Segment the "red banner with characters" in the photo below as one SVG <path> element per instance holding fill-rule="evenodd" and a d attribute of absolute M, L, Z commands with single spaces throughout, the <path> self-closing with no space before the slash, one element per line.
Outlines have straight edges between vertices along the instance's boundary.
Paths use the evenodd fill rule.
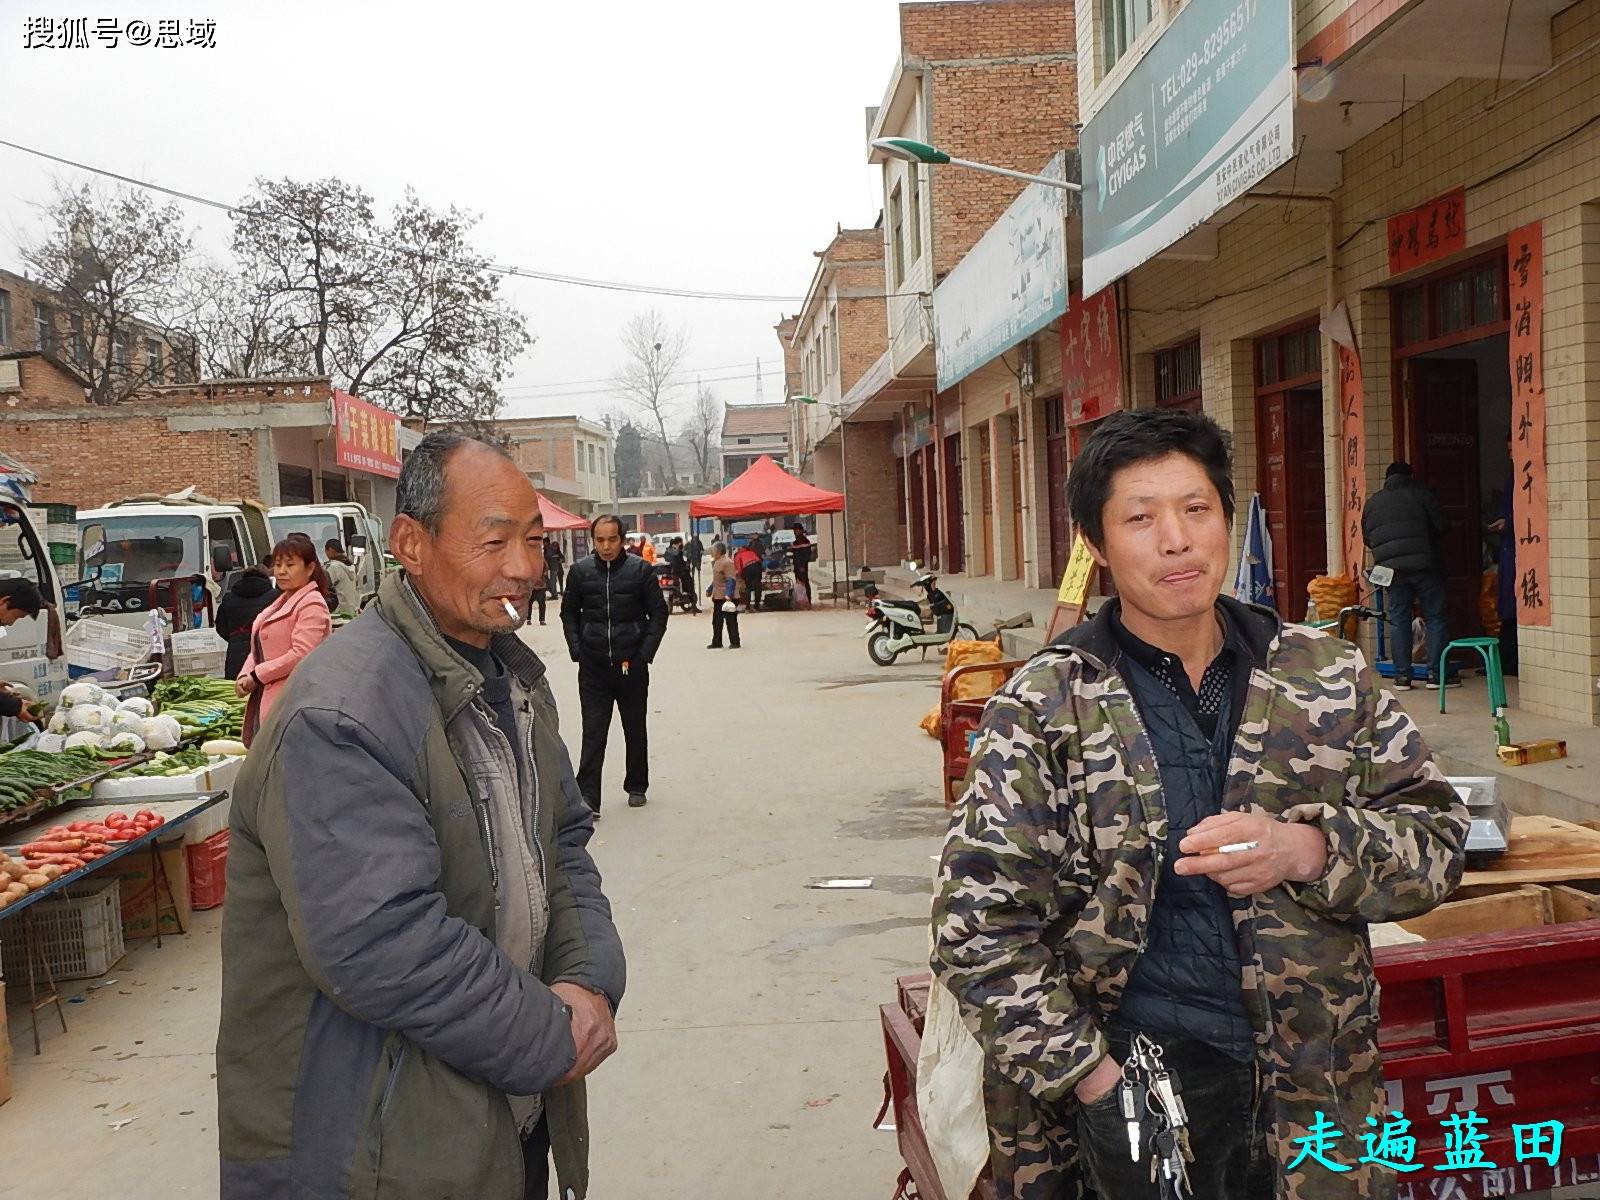
<path fill-rule="evenodd" d="M 400 450 L 398 444 L 398 419 L 394 414 L 336 389 L 333 393 L 335 437 L 335 461 L 337 465 L 391 478 L 398 478 L 401 470 Z"/>
<path fill-rule="evenodd" d="M 1393 276 L 1461 251 L 1466 245 L 1465 190 L 1459 188 L 1409 211 L 1387 218 L 1387 241 L 1389 274 Z"/>
<path fill-rule="evenodd" d="M 1535 223 L 1513 231 L 1508 240 L 1508 270 L 1511 325 L 1509 343 L 1512 390 L 1512 515 L 1514 526 L 1505 536 L 1515 536 L 1516 592 L 1519 625 L 1550 626 L 1552 617 L 1545 396 L 1542 379 L 1543 265 L 1541 223 Z"/>
<path fill-rule="evenodd" d="M 1122 407 L 1122 359 L 1115 287 L 1108 287 L 1086 299 L 1074 294 L 1060 327 L 1063 379 L 1063 394 L 1068 424 L 1076 424 L 1096 420 Z"/>
<path fill-rule="evenodd" d="M 1364 559 L 1364 543 L 1362 535 L 1361 520 L 1365 499 L 1365 468 L 1366 460 L 1363 381 L 1359 356 L 1354 349 L 1338 343 L 1341 487 L 1341 542 L 1345 575 L 1359 579 Z"/>

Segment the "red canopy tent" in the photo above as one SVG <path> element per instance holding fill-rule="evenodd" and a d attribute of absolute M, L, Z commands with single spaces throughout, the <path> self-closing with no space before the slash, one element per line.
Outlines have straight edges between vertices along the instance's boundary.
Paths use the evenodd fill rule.
<path fill-rule="evenodd" d="M 844 512 L 845 495 L 821 489 L 796 478 L 787 472 L 769 456 L 763 455 L 726 488 L 691 502 L 690 509 L 691 517 L 747 518 L 780 515 L 806 515 Z M 836 558 L 834 564 L 835 579 L 839 578 Z M 829 539 L 837 547 L 837 538 Z"/>
<path fill-rule="evenodd" d="M 589 520 L 571 513 L 539 493 L 538 495 L 541 518 L 546 532 L 586 529 L 590 526 Z"/>
<path fill-rule="evenodd" d="M 845 495 L 815 487 L 790 475 L 769 456 L 763 455 L 732 483 L 721 490 L 691 502 L 690 516 L 757 517 L 773 515 L 805 515 L 842 512 L 845 506 Z"/>

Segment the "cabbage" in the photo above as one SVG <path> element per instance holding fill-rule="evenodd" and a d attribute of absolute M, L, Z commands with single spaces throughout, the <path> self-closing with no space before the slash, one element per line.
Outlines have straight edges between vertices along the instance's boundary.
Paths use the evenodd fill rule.
<path fill-rule="evenodd" d="M 59 702 L 62 707 L 68 708 L 85 704 L 96 705 L 103 704 L 108 697 L 103 689 L 91 682 L 80 682 L 66 686 L 62 691 Z"/>
<path fill-rule="evenodd" d="M 69 732 L 67 721 L 67 712 L 65 708 L 57 708 L 53 713 L 47 726 L 47 732 L 53 734 L 64 734 Z"/>
<path fill-rule="evenodd" d="M 112 732 L 129 732 L 142 736 L 145 720 L 145 716 L 129 710 L 119 708 L 112 711 L 108 728 Z"/>
<path fill-rule="evenodd" d="M 113 710 L 103 705 L 81 703 L 73 706 L 67 717 L 68 728 L 74 732 L 90 730 L 104 733 L 110 726 Z"/>
<path fill-rule="evenodd" d="M 150 749 L 166 750 L 175 749 L 183 737 L 182 729 L 176 718 L 166 715 L 158 715 L 147 719 L 142 724 L 142 728 L 137 731 Z"/>
<path fill-rule="evenodd" d="M 34 746 L 35 750 L 44 753 L 61 753 L 65 748 L 66 739 L 59 733 L 46 732 L 40 735 Z"/>
<path fill-rule="evenodd" d="M 117 706 L 119 711 L 133 713 L 142 718 L 147 718 L 153 715 L 155 711 L 154 703 L 149 699 L 144 697 L 131 697 L 120 702 Z"/>
<path fill-rule="evenodd" d="M 82 730 L 69 735 L 64 739 L 63 749 L 70 750 L 84 748 L 93 749 L 98 747 L 100 743 L 100 734 L 90 730 Z"/>
<path fill-rule="evenodd" d="M 131 732 L 116 732 L 103 737 L 99 741 L 100 748 L 107 751 L 129 754 L 135 754 L 142 753 L 146 747 L 144 740 L 136 734 Z"/>

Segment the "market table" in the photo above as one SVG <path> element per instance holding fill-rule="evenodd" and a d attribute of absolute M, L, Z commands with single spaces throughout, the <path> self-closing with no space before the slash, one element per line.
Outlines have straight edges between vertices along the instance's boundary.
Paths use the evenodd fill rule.
<path fill-rule="evenodd" d="M 42 1052 L 37 1023 L 37 1011 L 53 1003 L 65 1033 L 66 1023 L 59 990 L 48 964 L 38 946 L 32 907 L 45 898 L 66 893 L 70 888 L 88 881 L 94 873 L 107 865 L 145 849 L 151 856 L 156 908 L 156 944 L 161 946 L 162 889 L 174 912 L 179 911 L 157 844 L 170 838 L 174 832 L 229 799 L 227 790 L 166 799 L 146 798 L 139 805 L 164 818 L 164 823 L 60 878 L 0 910 L 0 925 L 24 912 L 29 914 L 23 923 L 28 973 L 30 1017 L 36 1055 Z M 72 820 L 90 820 L 118 809 L 118 804 L 89 804 L 57 809 L 14 834 L 21 835 L 29 829 L 47 828 L 70 811 Z M 41 1000 L 36 967 L 41 970 L 48 990 Z M 33 839 L 24 835 L 14 846 L 0 847 L 10 851 Z"/>

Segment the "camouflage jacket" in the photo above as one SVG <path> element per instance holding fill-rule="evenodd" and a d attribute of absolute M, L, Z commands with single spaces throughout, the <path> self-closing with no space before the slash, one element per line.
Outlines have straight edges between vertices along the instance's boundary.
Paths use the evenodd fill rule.
<path fill-rule="evenodd" d="M 1074 1087 L 1108 1051 L 1101 1026 L 1116 1009 L 1144 939 L 1165 848 L 1166 818 L 1152 745 L 1118 666 L 1120 653 L 1104 613 L 1045 648 L 994 697 L 985 710 L 964 798 L 952 816 L 934 909 L 933 971 L 956 995 L 965 1020 L 985 1050 L 991 1167 L 1000 1197 L 1022 1200 L 1084 1196 L 1076 1149 Z M 1378 999 L 1366 924 L 1415 916 L 1434 907 L 1456 886 L 1464 866 L 1465 808 L 1430 758 L 1420 734 L 1353 645 L 1224 599 L 1256 653 L 1225 787 L 1224 808 L 1260 807 L 1285 820 L 1320 824 L 1329 841 L 1328 870 L 1312 884 L 1284 884 L 1235 907 L 1243 992 L 1256 1037 L 1280 1200 L 1393 1196 L 1394 1174 L 1355 1165 L 1384 1099 L 1377 1041 Z M 1319 1109 L 1343 1133 L 1328 1155 L 1356 1168 L 1338 1175 L 1312 1162 L 1287 1170 Z"/>

